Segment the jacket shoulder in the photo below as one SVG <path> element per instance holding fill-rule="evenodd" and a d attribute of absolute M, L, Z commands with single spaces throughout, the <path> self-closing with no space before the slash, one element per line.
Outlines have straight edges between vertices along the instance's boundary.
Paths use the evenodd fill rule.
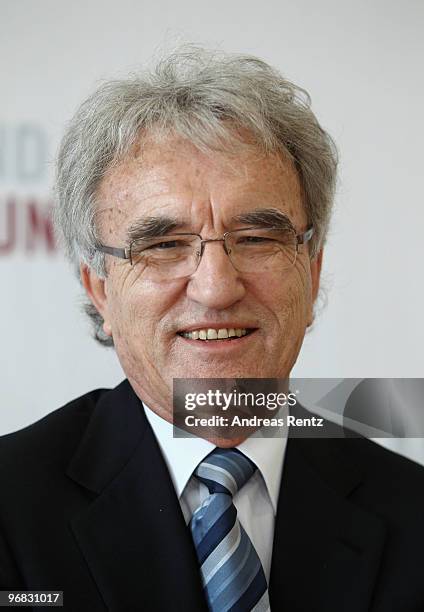
<path fill-rule="evenodd" d="M 358 484 L 351 493 L 351 498 L 365 509 L 372 510 L 387 519 L 387 524 L 409 522 L 409 525 L 421 525 L 424 508 L 424 467 L 417 463 L 371 440 L 361 437 L 356 438 L 334 439 L 327 441 L 334 451 L 329 458 L 335 465 L 334 469 L 340 473 L 347 467 L 353 468 L 359 477 Z"/>
<path fill-rule="evenodd" d="M 109 389 L 95 389 L 73 400 L 30 425 L 20 430 L 0 437 L 0 465 L 3 472 L 7 472 L 8 466 L 12 467 L 15 473 L 17 466 L 31 463 L 34 459 L 47 461 L 53 456 L 69 456 L 78 444 L 86 428 L 95 407 L 102 396 Z"/>
<path fill-rule="evenodd" d="M 386 510 L 395 509 L 404 512 L 405 507 L 409 507 L 412 513 L 422 513 L 424 509 L 424 467 L 417 463 L 359 434 L 324 419 L 325 423 L 321 437 L 314 437 L 307 431 L 305 437 L 296 437 L 292 442 L 299 447 L 311 466 L 320 473 L 325 481 L 342 483 L 345 479 L 345 474 L 351 474 L 353 482 L 359 483 L 352 490 L 353 497 L 359 499 Z M 302 416 L 315 414 L 301 407 L 298 412 Z"/>
<path fill-rule="evenodd" d="M 414 495 L 418 496 L 424 502 L 424 467 L 416 462 L 382 446 L 371 440 L 364 438 L 360 438 L 356 440 L 356 446 L 353 444 L 354 440 L 347 440 L 348 444 L 345 447 L 349 456 L 362 471 L 366 471 L 375 481 L 379 480 L 390 486 L 391 489 L 401 491 L 406 488 Z"/>
<path fill-rule="evenodd" d="M 343 468 L 347 463 L 351 465 L 359 472 L 374 480 L 378 489 L 378 483 L 385 484 L 397 484 L 400 488 L 404 485 L 408 486 L 411 480 L 421 484 L 420 494 L 424 495 L 424 467 L 412 460 L 407 458 L 360 434 L 326 419 L 322 419 L 323 427 L 310 433 L 310 429 L 300 429 L 301 446 L 306 446 L 314 461 L 324 457 L 334 465 Z M 298 413 L 302 418 L 319 415 L 302 407 L 297 407 Z M 295 432 L 294 437 L 300 436 Z"/>

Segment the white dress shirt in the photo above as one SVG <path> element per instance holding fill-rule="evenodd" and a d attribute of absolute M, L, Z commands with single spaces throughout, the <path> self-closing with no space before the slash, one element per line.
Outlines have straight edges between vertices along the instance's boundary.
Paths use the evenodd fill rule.
<path fill-rule="evenodd" d="M 260 558 L 267 581 L 269 581 L 275 520 L 287 438 L 284 433 L 272 438 L 250 437 L 236 447 L 257 465 L 257 471 L 236 494 L 233 499 L 240 522 L 250 538 Z M 147 418 L 156 437 L 169 471 L 187 524 L 195 510 L 209 494 L 207 487 L 191 475 L 196 467 L 216 446 L 201 437 L 187 437 L 181 438 L 173 437 L 173 426 L 144 405 Z"/>

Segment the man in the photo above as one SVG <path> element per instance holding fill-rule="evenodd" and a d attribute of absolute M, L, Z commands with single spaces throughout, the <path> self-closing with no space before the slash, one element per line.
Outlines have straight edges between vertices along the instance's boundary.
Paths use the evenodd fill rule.
<path fill-rule="evenodd" d="M 262 610 L 344 612 L 410 612 L 424 609 L 423 469 L 363 439 L 327 439 L 248 437 L 242 428 L 229 438 L 213 427 L 204 437 L 173 438 L 172 381 L 178 378 L 288 378 L 312 320 L 335 183 L 336 159 L 333 144 L 311 112 L 307 95 L 259 59 L 213 54 L 197 49 L 176 53 L 159 64 L 152 74 L 105 84 L 80 107 L 63 140 L 58 161 L 56 217 L 70 258 L 79 267 L 98 341 L 115 347 L 127 379 L 115 389 L 92 391 L 22 431 L 1 439 L 0 585 L 3 590 L 63 590 L 66 610 Z"/>

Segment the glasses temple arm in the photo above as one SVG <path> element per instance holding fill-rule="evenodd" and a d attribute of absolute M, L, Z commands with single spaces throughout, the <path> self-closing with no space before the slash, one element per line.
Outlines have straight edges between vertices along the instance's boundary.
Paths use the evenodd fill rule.
<path fill-rule="evenodd" d="M 130 249 L 126 248 L 117 248 L 104 245 L 97 245 L 95 249 L 106 254 L 125 259 L 130 259 Z"/>
<path fill-rule="evenodd" d="M 314 233 L 314 228 L 310 227 L 307 231 L 302 234 L 300 234 L 296 236 L 298 244 L 304 244 L 308 242 L 312 237 Z"/>

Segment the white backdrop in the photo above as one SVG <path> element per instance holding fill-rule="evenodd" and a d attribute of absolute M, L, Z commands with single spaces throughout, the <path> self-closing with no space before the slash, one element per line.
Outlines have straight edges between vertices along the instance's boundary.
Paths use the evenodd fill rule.
<path fill-rule="evenodd" d="M 336 212 L 325 256 L 324 278 L 329 300 L 305 342 L 295 373 L 298 377 L 424 377 L 422 309 L 423 295 L 423 243 L 422 160 L 424 89 L 422 68 L 424 45 L 424 3 L 420 0 L 319 0 L 276 0 L 260 3 L 249 0 L 216 0 L 212 3 L 167 0 L 106 2 L 102 0 L 59 2 L 55 0 L 22 1 L 2 0 L 0 7 L 0 270 L 1 392 L 0 434 L 27 425 L 74 397 L 98 386 L 113 387 L 123 376 L 113 351 L 95 345 L 83 316 L 79 314 L 80 288 L 60 253 L 50 250 L 47 220 L 54 155 L 65 124 L 77 106 L 101 78 L 123 75 L 149 60 L 158 48 L 182 41 L 197 42 L 229 51 L 253 53 L 267 60 L 311 93 L 315 112 L 337 142 L 342 159 Z M 397 449 L 424 462 L 423 440 L 394 443 Z"/>

